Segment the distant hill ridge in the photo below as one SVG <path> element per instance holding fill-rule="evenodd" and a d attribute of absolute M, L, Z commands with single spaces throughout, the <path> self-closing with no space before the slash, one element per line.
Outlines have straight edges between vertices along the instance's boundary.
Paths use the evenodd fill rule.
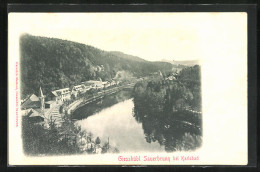
<path fill-rule="evenodd" d="M 179 61 L 171 60 L 173 61 L 169 60 L 163 59 L 160 61 L 165 62 L 167 62 L 173 64 L 173 65 L 177 65 L 190 66 L 199 65 L 199 61 L 197 60 L 187 60 Z"/>
<path fill-rule="evenodd" d="M 142 62 L 146 62 L 144 61 L 148 62 L 147 61 L 141 58 L 136 56 L 130 55 L 117 51 L 110 51 L 111 54 L 121 57 L 126 59 Z"/>
<path fill-rule="evenodd" d="M 70 87 L 75 84 L 79 84 L 80 82 L 92 79 L 96 79 L 109 80 L 115 77 L 116 73 L 119 71 L 126 71 L 137 77 L 145 76 L 153 72 L 157 72 L 159 70 L 164 71 L 168 71 L 172 70 L 173 66 L 171 63 L 165 62 L 150 62 L 135 56 L 125 54 L 121 52 L 114 51 L 110 52 L 106 51 L 87 45 L 71 41 L 54 38 L 50 38 L 37 36 L 33 36 L 28 34 L 25 34 L 20 37 L 21 67 L 21 86 L 22 96 L 38 92 L 40 85 L 43 89 L 44 94 L 52 90 L 61 88 Z"/>

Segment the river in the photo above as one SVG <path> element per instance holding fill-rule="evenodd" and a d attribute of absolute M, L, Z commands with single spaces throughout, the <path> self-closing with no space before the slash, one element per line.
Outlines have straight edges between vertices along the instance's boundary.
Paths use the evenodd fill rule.
<path fill-rule="evenodd" d="M 179 113 L 169 115 L 163 114 L 149 115 L 153 113 L 148 109 L 144 109 L 139 104 L 135 106 L 132 96 L 129 91 L 122 91 L 103 98 L 101 101 L 88 104 L 78 109 L 73 113 L 73 117 L 76 121 L 75 124 L 81 126 L 81 128 L 93 134 L 94 138 L 99 137 L 103 143 L 107 142 L 109 137 L 109 143 L 112 147 L 116 147 L 121 153 L 134 152 L 170 152 L 178 150 L 195 150 L 201 143 L 201 128 L 194 128 L 194 125 L 188 125 L 190 122 L 183 122 L 187 120 L 193 123 L 200 123 L 201 120 L 193 114 L 186 112 L 177 112 Z"/>
<path fill-rule="evenodd" d="M 88 118 L 77 121 L 77 124 L 87 131 L 93 133 L 94 137 L 101 137 L 103 142 L 109 138 L 110 145 L 117 148 L 122 152 L 153 152 L 164 151 L 164 146 L 162 146 L 157 142 L 148 143 L 145 138 L 145 135 L 142 126 L 142 124 L 137 122 L 133 115 L 134 104 L 132 98 L 124 101 L 105 109 L 93 115 L 88 117 Z"/>

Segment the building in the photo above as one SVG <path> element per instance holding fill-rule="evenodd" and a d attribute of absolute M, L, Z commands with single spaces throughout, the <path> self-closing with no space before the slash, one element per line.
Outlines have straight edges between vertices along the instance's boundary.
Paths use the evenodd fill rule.
<path fill-rule="evenodd" d="M 176 80 L 176 78 L 172 75 L 168 77 L 167 76 L 166 80 Z"/>
<path fill-rule="evenodd" d="M 21 110 L 21 115 L 24 116 L 28 116 L 32 110 L 32 108 L 24 110 Z"/>
<path fill-rule="evenodd" d="M 71 94 L 72 94 L 76 97 L 77 97 L 79 93 L 83 93 L 86 92 L 86 86 L 83 84 L 75 86 L 72 88 Z"/>
<path fill-rule="evenodd" d="M 33 94 L 26 100 L 25 100 L 21 106 L 21 109 L 22 111 L 25 110 L 33 108 L 33 109 L 38 108 L 42 107 L 41 106 L 41 103 L 39 97 L 38 97 L 34 94 Z"/>
<path fill-rule="evenodd" d="M 106 81 L 104 82 L 102 82 L 103 88 L 108 88 L 110 85 L 110 83 Z"/>
<path fill-rule="evenodd" d="M 83 85 L 78 85 L 73 87 L 72 90 L 74 91 L 83 92 L 85 88 L 86 87 L 82 84 Z"/>
<path fill-rule="evenodd" d="M 39 97 L 33 94 L 21 105 L 22 113 L 20 113 L 24 116 L 28 116 L 30 120 L 31 121 L 36 123 L 43 122 L 44 122 L 44 118 L 45 104 L 45 95 L 44 97 L 41 87 L 39 90 Z"/>
<path fill-rule="evenodd" d="M 48 100 L 54 100 L 52 101 L 60 102 L 61 100 L 61 94 L 57 95 L 59 94 L 55 92 L 57 91 L 53 91 L 49 94 L 49 98 L 51 98 Z"/>
<path fill-rule="evenodd" d="M 28 115 L 30 121 L 34 123 L 43 123 L 44 121 L 44 117 L 41 109 L 40 108 L 38 109 L 31 109 L 31 110 Z"/>
<path fill-rule="evenodd" d="M 117 85 L 117 82 L 113 80 L 109 81 L 110 82 L 106 81 L 101 83 L 103 83 L 103 87 L 106 88 L 116 85 Z"/>
<path fill-rule="evenodd" d="M 85 86 L 85 92 L 91 89 L 93 88 L 90 86 Z"/>
<path fill-rule="evenodd" d="M 103 88 L 104 86 L 102 81 L 100 80 L 88 80 L 90 81 L 85 81 L 84 84 L 85 86 L 97 89 Z"/>
<path fill-rule="evenodd" d="M 49 101 L 45 102 L 45 107 L 46 109 L 50 109 L 54 107 L 56 107 L 54 106 L 58 103 L 57 102 L 52 100 L 53 101 Z"/>
<path fill-rule="evenodd" d="M 116 81 L 112 80 L 110 83 L 110 86 L 117 85 Z"/>
<path fill-rule="evenodd" d="M 53 97 L 52 101 L 53 100 L 58 101 L 62 100 L 61 101 L 69 100 L 71 97 L 71 93 L 69 88 L 63 88 L 65 89 L 61 89 L 52 91 Z"/>

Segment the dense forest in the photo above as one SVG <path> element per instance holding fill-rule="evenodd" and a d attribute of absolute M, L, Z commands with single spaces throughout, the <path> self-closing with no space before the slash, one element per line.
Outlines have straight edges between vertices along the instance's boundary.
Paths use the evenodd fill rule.
<path fill-rule="evenodd" d="M 187 67 L 183 69 L 176 75 L 174 80 L 167 80 L 167 76 L 162 75 L 158 75 L 145 80 L 143 80 L 137 83 L 134 88 L 134 115 L 137 121 L 141 122 L 145 133 L 147 142 L 158 141 L 161 145 L 165 145 L 166 151 L 187 150 L 193 150 L 201 145 L 202 124 L 201 107 L 201 89 L 200 70 L 200 66 L 196 65 L 192 67 Z"/>
<path fill-rule="evenodd" d="M 175 80 L 168 80 L 163 76 L 150 77 L 149 79 L 137 82 L 134 88 L 135 101 L 141 101 L 141 105 L 149 106 L 148 109 L 152 109 L 155 112 L 163 112 L 167 111 L 171 112 L 177 110 L 186 109 L 190 109 L 198 111 L 201 111 L 201 90 L 200 69 L 200 65 L 196 65 L 192 67 L 187 67 L 180 71 Z"/>
<path fill-rule="evenodd" d="M 44 94 L 52 90 L 71 86 L 87 80 L 94 79 L 110 80 L 116 76 L 117 72 L 122 71 L 126 71 L 136 77 L 142 77 L 159 70 L 164 71 L 172 70 L 173 65 L 166 62 L 152 62 L 146 61 L 138 57 L 127 55 L 120 52 L 108 52 L 83 44 L 65 40 L 35 36 L 26 34 L 21 36 L 20 40 L 21 66 L 21 85 L 22 97 L 32 93 L 36 93 L 41 85 L 43 89 Z"/>

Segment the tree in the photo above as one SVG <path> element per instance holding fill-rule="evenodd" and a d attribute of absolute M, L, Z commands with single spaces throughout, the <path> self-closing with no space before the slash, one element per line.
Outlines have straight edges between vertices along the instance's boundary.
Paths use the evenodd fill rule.
<path fill-rule="evenodd" d="M 63 106 L 60 106 L 59 111 L 60 115 L 63 111 Z"/>
<path fill-rule="evenodd" d="M 81 146 L 82 144 L 82 140 L 86 135 L 86 131 L 82 130 L 84 131 L 80 131 L 79 133 L 81 140 Z"/>
<path fill-rule="evenodd" d="M 89 132 L 87 137 L 90 142 L 92 142 L 93 136 L 94 135 L 90 132 Z"/>
<path fill-rule="evenodd" d="M 73 100 L 73 102 L 76 98 L 74 94 L 71 95 L 71 100 Z"/>
<path fill-rule="evenodd" d="M 96 144 L 100 144 L 101 142 L 100 138 L 98 136 L 95 141 Z"/>

